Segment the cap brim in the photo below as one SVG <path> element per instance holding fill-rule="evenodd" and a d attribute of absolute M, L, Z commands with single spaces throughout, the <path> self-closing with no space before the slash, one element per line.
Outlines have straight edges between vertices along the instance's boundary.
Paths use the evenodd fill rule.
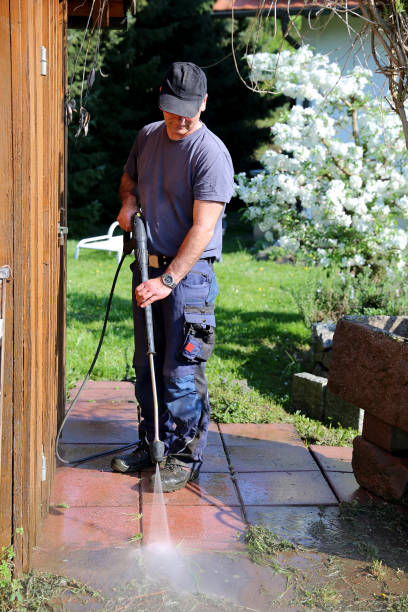
<path fill-rule="evenodd" d="M 195 101 L 182 100 L 174 96 L 167 94 L 162 94 L 162 92 L 159 96 L 159 106 L 161 110 L 174 114 L 185 117 L 192 118 L 199 112 L 202 102 L 202 101 L 193 100 Z"/>

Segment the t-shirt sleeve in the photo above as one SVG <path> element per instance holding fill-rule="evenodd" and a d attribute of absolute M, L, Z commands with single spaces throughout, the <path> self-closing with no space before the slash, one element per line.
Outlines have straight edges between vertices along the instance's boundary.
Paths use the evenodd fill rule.
<path fill-rule="evenodd" d="M 234 172 L 231 158 L 227 150 L 218 149 L 217 151 L 211 150 L 202 155 L 196 167 L 193 180 L 193 194 L 195 200 L 205 200 L 228 203 L 233 195 L 234 187 Z"/>
<path fill-rule="evenodd" d="M 124 170 L 136 183 L 138 182 L 137 161 L 138 152 L 139 146 L 139 140 L 140 132 L 135 139 L 128 158 L 126 164 L 125 162 Z"/>

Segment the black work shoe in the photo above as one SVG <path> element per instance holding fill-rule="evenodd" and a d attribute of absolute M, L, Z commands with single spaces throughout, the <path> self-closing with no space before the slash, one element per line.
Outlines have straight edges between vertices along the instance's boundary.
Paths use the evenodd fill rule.
<path fill-rule="evenodd" d="M 178 490 L 182 488 L 190 481 L 198 477 L 199 471 L 192 468 L 193 464 L 188 464 L 179 460 L 174 456 L 168 456 L 166 462 L 165 467 L 160 472 L 162 491 L 165 492 L 170 492 Z M 156 475 L 154 474 L 151 478 L 151 483 L 154 489 Z"/>
<path fill-rule="evenodd" d="M 125 455 L 115 456 L 111 461 L 111 469 L 116 472 L 127 473 L 136 472 L 153 465 L 150 455 L 149 448 L 145 445 L 141 443 L 132 453 Z"/>

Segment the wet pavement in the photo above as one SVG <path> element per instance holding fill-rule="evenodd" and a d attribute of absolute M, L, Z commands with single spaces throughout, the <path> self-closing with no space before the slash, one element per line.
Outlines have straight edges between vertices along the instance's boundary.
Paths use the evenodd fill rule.
<path fill-rule="evenodd" d="M 111 454 L 69 466 L 60 465 L 57 469 L 52 492 L 50 512 L 43 522 L 34 553 L 33 565 L 35 569 L 66 575 L 82 581 L 101 592 L 105 598 L 84 603 L 67 596 L 63 603 L 65 610 L 203 610 L 299 610 L 309 606 L 295 595 L 295 582 L 292 578 L 300 568 L 303 578 L 319 584 L 321 571 L 334 553 L 343 559 L 351 557 L 348 568 L 342 570 L 341 576 L 353 575 L 361 559 L 358 554 L 349 554 L 353 547 L 345 539 L 339 514 L 339 502 L 368 502 L 373 498 L 356 484 L 351 467 L 351 447 L 305 446 L 291 424 L 212 424 L 204 463 L 198 479 L 179 491 L 161 496 L 151 490 L 149 479 L 154 470 L 128 475 L 113 473 L 110 468 Z M 60 455 L 71 461 L 93 454 L 112 450 L 137 439 L 137 407 L 130 382 L 91 382 L 87 385 L 64 430 L 60 445 Z M 277 559 L 281 567 L 256 565 L 248 557 L 244 536 L 249 523 L 267 527 L 280 537 L 295 543 L 298 549 L 284 552 Z M 320 609 L 365 609 L 360 607 L 342 608 L 337 601 L 337 607 Z"/>

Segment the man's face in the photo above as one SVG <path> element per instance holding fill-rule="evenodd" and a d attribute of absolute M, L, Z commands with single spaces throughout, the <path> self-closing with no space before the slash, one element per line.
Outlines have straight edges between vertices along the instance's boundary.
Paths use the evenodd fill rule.
<path fill-rule="evenodd" d="M 166 127 L 167 133 L 170 139 L 175 140 L 181 139 L 197 130 L 201 126 L 200 119 L 201 112 L 205 110 L 207 98 L 207 95 L 206 95 L 197 114 L 191 118 L 178 115 L 162 110 Z"/>

